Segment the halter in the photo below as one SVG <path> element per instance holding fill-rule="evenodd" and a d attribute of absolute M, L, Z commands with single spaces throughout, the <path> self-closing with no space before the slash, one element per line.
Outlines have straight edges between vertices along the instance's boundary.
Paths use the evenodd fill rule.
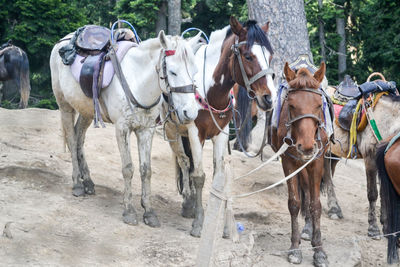
<path fill-rule="evenodd" d="M 268 61 L 266 60 L 268 63 L 268 68 L 262 70 L 253 76 L 249 79 L 244 69 L 243 61 L 242 60 L 239 47 L 243 45 L 247 44 L 247 41 L 238 42 L 238 38 L 235 39 L 235 44 L 232 45 L 231 49 L 236 56 L 238 60 L 243 80 L 244 80 L 245 86 L 248 93 L 253 92 L 255 91 L 251 89 L 251 84 L 252 84 L 259 79 L 270 74 L 274 74 L 273 70 L 270 66 Z M 232 74 L 233 78 L 233 80 L 236 82 L 235 72 L 233 68 Z M 255 43 L 255 45 L 260 45 L 256 43 Z M 233 67 L 234 69 L 234 64 Z"/>
<path fill-rule="evenodd" d="M 187 85 L 175 87 L 170 86 L 168 79 L 168 75 L 166 65 L 166 57 L 175 55 L 176 50 L 168 50 L 162 49 L 160 54 L 159 63 L 161 60 L 161 67 L 163 72 L 163 76 L 160 76 L 160 68 L 156 67 L 156 70 L 159 75 L 159 79 L 164 80 L 164 81 L 166 88 L 166 92 L 165 92 L 161 89 L 161 85 L 159 83 L 159 86 L 162 91 L 163 96 L 164 100 L 168 103 L 168 113 L 166 117 L 167 120 L 171 113 L 176 113 L 176 110 L 174 106 L 172 97 L 172 93 L 195 93 L 195 87 L 193 83 L 189 85 Z M 185 60 L 185 67 L 188 74 L 188 70 L 187 65 Z M 176 121 L 172 120 L 176 125 L 177 127 Z M 179 116 L 177 116 L 179 120 Z"/>
<path fill-rule="evenodd" d="M 292 138 L 291 131 L 292 124 L 297 121 L 301 120 L 305 118 L 309 118 L 314 119 L 317 123 L 317 136 L 316 140 L 319 144 L 318 146 L 318 150 L 322 151 L 323 147 L 322 141 L 321 138 L 321 130 L 323 127 L 323 122 L 321 118 L 311 113 L 307 114 L 303 114 L 298 116 L 294 118 L 291 118 L 290 114 L 290 110 L 288 113 L 288 120 L 285 124 L 285 125 L 287 129 L 287 133 L 285 137 L 283 138 L 283 142 L 288 143 L 291 147 L 295 146 L 294 142 Z M 299 89 L 291 89 L 289 88 L 287 92 L 286 99 L 288 95 L 288 94 L 292 92 L 305 91 L 305 92 L 314 93 L 320 95 L 322 99 L 324 96 L 324 94 L 318 90 L 308 89 L 309 88 Z M 286 152 L 287 154 L 293 158 L 298 159 L 297 157 Z M 323 112 L 323 108 L 321 107 L 322 112 Z M 327 145 L 329 142 L 328 140 Z M 320 156 L 319 154 L 318 157 Z"/>

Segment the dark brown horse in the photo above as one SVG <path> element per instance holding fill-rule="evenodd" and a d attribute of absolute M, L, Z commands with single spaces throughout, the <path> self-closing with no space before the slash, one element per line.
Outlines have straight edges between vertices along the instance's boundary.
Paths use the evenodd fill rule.
<path fill-rule="evenodd" d="M 311 243 L 314 248 L 314 264 L 317 266 L 324 266 L 328 265 L 327 256 L 322 248 L 322 244 L 320 228 L 321 205 L 320 200 L 320 189 L 321 179 L 324 172 L 324 155 L 329 141 L 326 131 L 322 126 L 325 121 L 322 107 L 323 103 L 321 90 L 319 88 L 325 73 L 325 64 L 321 63 L 319 70 L 313 75 L 305 68 L 301 68 L 296 72 L 290 69 L 288 63 L 285 63 L 284 72 L 288 85 L 285 99 L 282 104 L 279 120 L 278 128 L 272 129 L 272 147 L 276 152 L 286 141 L 290 146 L 282 156 L 282 163 L 284 172 L 286 176 L 292 173 L 300 167 L 307 161 L 314 159 L 311 163 L 302 170 L 298 175 L 287 181 L 289 197 L 288 201 L 288 205 L 291 216 L 291 226 L 292 230 L 290 251 L 288 255 L 288 262 L 300 264 L 302 260 L 302 253 L 299 249 L 300 239 L 299 227 L 297 218 L 301 207 L 305 207 L 306 224 L 305 228 L 312 229 L 312 238 Z"/>
<path fill-rule="evenodd" d="M 28 104 L 29 95 L 31 90 L 29 76 L 29 64 L 27 56 L 25 52 L 20 48 L 11 44 L 9 40 L 9 43 L 5 44 L 0 47 L 0 82 L 8 81 L 12 81 L 15 83 L 16 87 L 20 94 L 20 99 L 19 108 L 26 108 Z M 2 99 L 0 95 L 0 102 Z"/>
<path fill-rule="evenodd" d="M 386 203 L 382 207 L 383 211 L 386 215 L 386 220 L 384 228 L 384 234 L 392 233 L 400 231 L 400 148 L 399 135 L 389 138 L 384 141 L 378 146 L 376 154 L 376 165 L 378 170 L 378 174 L 381 182 L 381 201 Z M 397 249 L 398 247 L 398 241 L 400 234 L 386 236 L 388 237 L 388 243 L 387 262 L 390 264 L 399 262 L 399 258 Z"/>
<path fill-rule="evenodd" d="M 264 110 L 270 110 L 272 106 L 270 86 L 273 87 L 272 74 L 270 63 L 273 52 L 266 35 L 270 24 L 259 27 L 255 21 L 249 21 L 242 25 L 235 18 L 231 17 L 230 26 L 211 34 L 209 44 L 198 49 L 196 53 L 199 71 L 195 79 L 201 105 L 195 124 L 177 128 L 171 120 L 166 123 L 166 134 L 170 141 L 171 147 L 176 157 L 177 176 L 184 199 L 182 206 L 182 216 L 187 217 L 195 217 L 192 226 L 191 235 L 200 237 L 204 215 L 202 203 L 202 189 L 204 184 L 205 176 L 202 166 L 202 149 L 206 139 L 212 139 L 214 147 L 213 159 L 214 163 L 214 177 L 224 175 L 224 156 L 227 150 L 229 122 L 232 118 L 232 98 L 230 94 L 231 89 L 236 82 L 247 89 L 246 93 L 255 98 L 259 107 Z M 164 105 L 163 116 L 167 115 L 167 105 Z"/>

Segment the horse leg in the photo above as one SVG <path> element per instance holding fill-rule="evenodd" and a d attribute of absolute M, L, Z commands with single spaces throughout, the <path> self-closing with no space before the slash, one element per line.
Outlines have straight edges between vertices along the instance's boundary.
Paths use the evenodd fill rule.
<path fill-rule="evenodd" d="M 300 249 L 299 250 L 300 238 L 298 220 L 297 220 L 300 209 L 301 202 L 299 192 L 299 177 L 298 175 L 287 181 L 288 191 L 288 207 L 291 217 L 291 245 L 290 250 L 288 254 L 288 260 L 290 263 L 299 264 L 302 262 L 302 253 Z M 290 175 L 291 172 L 297 168 L 289 163 L 287 159 L 284 158 L 282 161 L 283 168 L 285 176 Z"/>
<path fill-rule="evenodd" d="M 335 192 L 334 187 L 333 180 L 332 180 L 336 166 L 339 161 L 334 159 L 324 159 L 324 167 L 325 171 L 322 179 L 326 187 L 328 198 L 328 214 L 329 218 L 334 220 L 339 219 L 343 219 L 343 216 L 342 211 L 338 203 Z"/>
<path fill-rule="evenodd" d="M 143 218 L 145 224 L 151 227 L 160 227 L 160 223 L 151 205 L 151 198 L 150 200 L 151 192 L 151 153 L 152 143 L 154 132 L 154 128 L 146 128 L 135 131 L 137 138 L 137 142 L 139 153 L 140 174 L 142 182 L 142 189 L 141 204 L 145 211 Z"/>
<path fill-rule="evenodd" d="M 75 196 L 81 196 L 85 194 L 84 187 L 82 183 L 82 176 L 80 171 L 79 164 L 77 149 L 77 140 L 74 127 L 75 111 L 67 104 L 61 106 L 60 104 L 61 118 L 63 129 L 69 150 L 70 150 L 73 170 L 72 175 L 73 184 L 72 193 Z M 67 105 L 70 107 L 66 108 L 66 106 Z"/>
<path fill-rule="evenodd" d="M 305 225 L 301 233 L 301 238 L 304 240 L 310 241 L 312 237 L 312 233 L 313 231 L 311 215 L 310 210 L 310 187 L 308 179 L 304 179 L 301 175 L 301 173 L 297 176 L 299 177 L 301 186 L 300 185 L 302 195 L 301 206 L 301 211 L 302 213 L 305 217 Z"/>
<path fill-rule="evenodd" d="M 91 195 L 95 193 L 94 184 L 92 180 L 91 181 L 90 172 L 85 158 L 84 149 L 84 143 L 86 132 L 91 123 L 92 120 L 90 118 L 86 118 L 81 115 L 79 115 L 78 119 L 75 126 L 75 133 L 77 137 L 77 152 L 78 162 L 81 174 L 82 174 L 84 190 L 86 194 L 90 194 Z"/>
<path fill-rule="evenodd" d="M 320 186 L 323 173 L 323 157 L 314 161 L 314 166 L 311 166 L 309 173 L 309 179 L 311 187 L 311 201 L 310 206 L 313 228 L 313 233 L 311 243 L 314 248 L 314 265 L 320 267 L 328 265 L 328 261 L 327 256 L 322 247 L 322 243 L 320 227 L 321 210 L 322 210 L 320 199 Z"/>
<path fill-rule="evenodd" d="M 181 189 L 182 190 L 183 200 L 182 206 L 181 215 L 186 218 L 194 218 L 194 201 L 190 190 L 189 175 L 190 163 L 189 159 L 185 153 L 184 148 L 182 143 L 182 139 L 179 135 L 177 139 L 174 143 L 173 141 L 169 142 L 171 148 L 174 154 L 176 170 L 177 182 L 180 183 L 182 182 L 183 185 Z M 175 134 L 172 136 L 169 135 L 167 130 L 166 132 L 167 136 L 170 139 L 175 138 Z"/>
<path fill-rule="evenodd" d="M 21 53 L 23 54 L 23 59 L 21 63 L 19 77 L 20 81 L 20 85 L 19 89 L 20 93 L 20 99 L 19 108 L 23 109 L 27 107 L 31 88 L 30 89 L 29 69 L 29 64 L 28 59 L 25 53 Z"/>
<path fill-rule="evenodd" d="M 377 171 L 375 161 L 371 156 L 365 156 L 364 159 L 366 171 L 367 181 L 367 187 L 369 204 L 368 219 L 369 226 L 368 229 L 368 236 L 372 237 L 376 239 L 380 239 L 380 237 L 375 237 L 380 235 L 380 231 L 377 224 L 376 211 L 375 212 L 377 197 L 378 199 L 378 192 L 376 179 L 377 175 Z"/>
<path fill-rule="evenodd" d="M 133 173 L 133 166 L 131 157 L 130 144 L 130 130 L 128 126 L 124 123 L 115 123 L 116 137 L 120 153 L 122 165 L 122 173 L 124 180 L 125 184 L 123 196 L 123 202 L 124 206 L 123 219 L 124 223 L 134 225 L 138 224 L 136 211 L 133 205 L 132 188 L 131 184 Z"/>
<path fill-rule="evenodd" d="M 202 145 L 198 136 L 198 130 L 196 126 L 188 127 L 190 146 L 192 152 L 193 166 L 193 171 L 190 175 L 190 178 L 194 185 L 195 189 L 195 214 L 194 219 L 192 223 L 192 228 L 190 234 L 195 237 L 200 237 L 203 223 L 204 219 L 204 210 L 202 204 L 202 190 L 204 185 L 205 179 L 205 174 L 203 170 L 202 161 Z"/>

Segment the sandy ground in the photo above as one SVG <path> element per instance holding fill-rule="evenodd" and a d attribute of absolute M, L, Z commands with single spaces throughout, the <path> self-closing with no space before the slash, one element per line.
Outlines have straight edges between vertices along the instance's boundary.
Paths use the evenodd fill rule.
<path fill-rule="evenodd" d="M 116 144 L 113 125 L 107 125 L 106 129 L 89 128 L 85 145 L 87 159 L 96 188 L 96 195 L 78 198 L 72 196 L 71 162 L 69 153 L 63 153 L 60 125 L 59 112 L 39 109 L 7 110 L 0 108 L 0 235 L 6 225 L 13 238 L 0 236 L 0 266 L 29 265 L 63 265 L 88 266 L 92 265 L 139 266 L 191 266 L 195 265 L 199 239 L 190 236 L 191 220 L 180 217 L 181 198 L 176 190 L 172 157 L 168 143 L 159 135 L 155 135 L 152 154 L 152 186 L 153 204 L 162 225 L 158 228 L 150 228 L 141 221 L 138 226 L 129 226 L 122 222 L 122 197 L 123 183 L 119 153 Z M 235 201 L 233 205 L 237 220 L 244 224 L 245 230 L 240 237 L 241 243 L 233 243 L 229 240 L 219 239 L 215 253 L 214 266 L 290 266 L 286 259 L 286 251 L 290 246 L 290 218 L 287 206 L 287 185 L 281 185 L 270 191 Z M 375 241 L 367 238 L 367 212 L 368 206 L 364 168 L 361 161 L 339 162 L 335 178 L 336 190 L 345 218 L 336 222 L 327 217 L 326 198 L 322 197 L 323 212 L 321 222 L 323 242 L 331 266 L 385 266 L 386 252 L 386 240 Z M 235 193 L 249 192 L 267 186 L 282 178 L 283 173 L 278 160 L 250 177 L 234 184 L 233 188 Z M 235 151 L 232 157 L 234 175 L 239 175 L 247 172 L 260 164 L 259 159 L 249 159 Z M 135 170 L 133 182 L 135 205 L 140 217 L 143 213 L 140 203 L 140 180 L 137 169 L 138 163 L 136 140 L 131 140 Z M 207 203 L 212 171 L 212 142 L 206 142 L 204 164 L 207 176 L 203 203 Z M 309 241 L 302 241 L 303 257 L 302 266 L 312 266 L 313 254 Z"/>

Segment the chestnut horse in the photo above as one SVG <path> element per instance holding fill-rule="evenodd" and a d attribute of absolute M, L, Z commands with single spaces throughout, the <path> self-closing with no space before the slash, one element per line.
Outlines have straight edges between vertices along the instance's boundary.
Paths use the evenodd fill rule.
<path fill-rule="evenodd" d="M 230 94 L 231 89 L 235 83 L 245 87 L 248 94 L 256 99 L 259 107 L 264 110 L 270 110 L 272 106 L 270 89 L 274 90 L 272 77 L 273 73 L 270 64 L 272 57 L 272 48 L 266 34 L 269 27 L 269 23 L 259 27 L 255 21 L 248 21 L 242 26 L 235 17 L 230 17 L 230 26 L 212 33 L 209 44 L 199 48 L 196 55 L 199 71 L 195 77 L 196 86 L 198 90 L 198 97 L 200 110 L 194 124 L 176 126 L 173 116 L 165 125 L 166 134 L 176 158 L 176 171 L 178 183 L 184 199 L 182 206 L 182 217 L 195 217 L 192 226 L 191 235 L 197 237 L 201 235 L 202 226 L 204 218 L 204 212 L 202 204 L 202 191 L 205 179 L 205 175 L 202 166 L 202 149 L 206 139 L 212 139 L 213 145 L 214 177 L 225 175 L 224 158 L 229 137 L 228 133 L 229 123 L 233 115 L 232 98 Z M 165 118 L 168 108 L 164 101 L 163 106 L 162 117 Z"/>
<path fill-rule="evenodd" d="M 395 136 L 387 139 L 378 146 L 376 154 L 376 165 L 378 170 L 378 174 L 381 182 L 381 202 L 385 203 L 382 208 L 387 217 L 384 228 L 385 230 L 384 234 L 394 233 L 400 231 L 400 150 L 399 133 Z M 388 236 L 388 243 L 387 262 L 390 264 L 399 262 L 399 258 L 397 248 L 399 234 Z"/>
<path fill-rule="evenodd" d="M 319 70 L 313 75 L 305 68 L 301 68 L 295 73 L 286 62 L 284 72 L 288 85 L 280 112 L 278 127 L 272 129 L 271 143 L 272 147 L 276 152 L 286 141 L 290 146 L 282 156 L 282 164 L 285 175 L 289 175 L 308 161 L 313 160 L 299 174 L 287 181 L 288 189 L 288 206 L 291 217 L 291 226 L 292 230 L 290 251 L 288 257 L 288 262 L 299 264 L 302 260 L 302 253 L 299 249 L 300 239 L 299 227 L 297 218 L 301 207 L 305 207 L 306 227 L 312 228 L 312 238 L 311 243 L 314 248 L 314 264 L 319 267 L 328 265 L 327 256 L 322 247 L 320 227 L 321 208 L 320 197 L 320 185 L 324 170 L 324 157 L 329 141 L 328 133 L 324 126 L 326 124 L 323 107 L 323 93 L 320 85 L 324 78 L 325 70 L 325 63 L 321 63 Z"/>

